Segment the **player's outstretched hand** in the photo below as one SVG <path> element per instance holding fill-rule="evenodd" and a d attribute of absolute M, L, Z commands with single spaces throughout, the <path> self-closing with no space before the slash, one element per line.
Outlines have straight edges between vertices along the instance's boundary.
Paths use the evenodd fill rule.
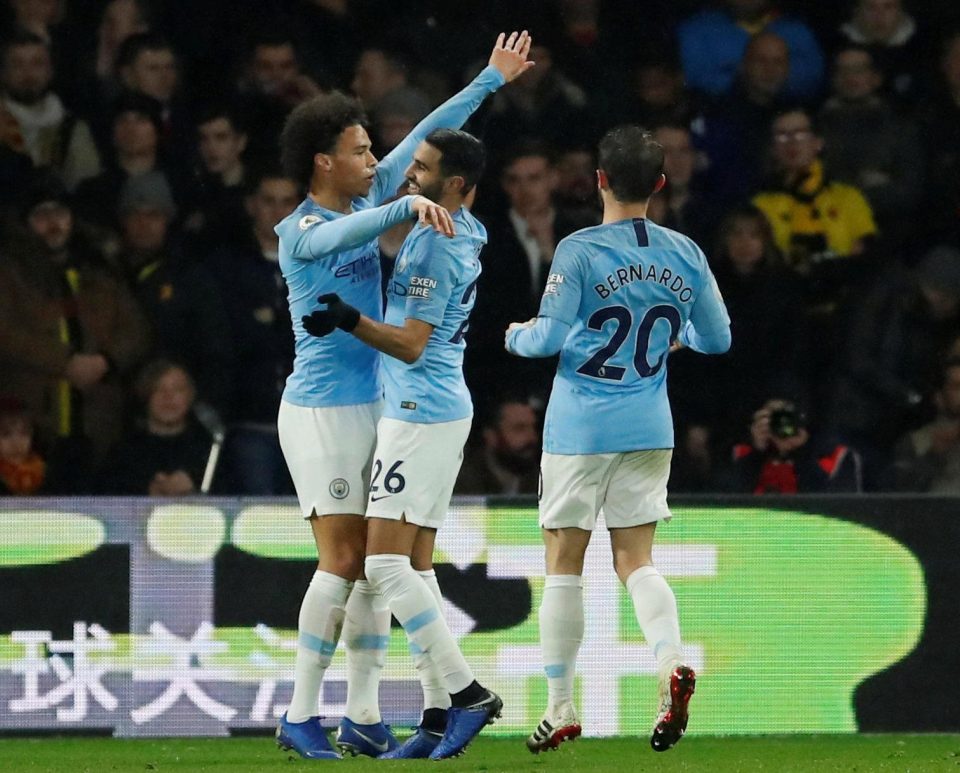
<path fill-rule="evenodd" d="M 526 30 L 519 33 L 515 31 L 508 36 L 502 32 L 498 37 L 488 63 L 498 69 L 508 83 L 512 81 L 534 66 L 535 62 L 527 60 L 532 42 L 532 38 Z"/>
<path fill-rule="evenodd" d="M 429 226 L 442 235 L 449 237 L 454 236 L 454 225 L 450 214 L 445 208 L 426 198 L 418 195 L 414 199 L 413 209 L 417 214 L 420 226 Z"/>
<path fill-rule="evenodd" d="M 325 294 L 318 297 L 319 303 L 328 305 L 326 309 L 319 309 L 301 318 L 304 329 L 311 335 L 318 337 L 325 337 L 338 328 L 350 333 L 359 324 L 360 312 L 356 308 L 343 302 L 337 294 Z"/>

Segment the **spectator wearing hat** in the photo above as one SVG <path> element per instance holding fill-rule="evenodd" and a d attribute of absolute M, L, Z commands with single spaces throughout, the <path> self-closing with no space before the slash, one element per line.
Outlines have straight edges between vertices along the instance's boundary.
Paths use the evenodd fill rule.
<path fill-rule="evenodd" d="M 10 148 L 29 157 L 35 168 L 55 168 L 71 191 L 84 180 L 100 173 L 100 159 L 89 126 L 66 109 L 59 95 L 52 90 L 54 71 L 48 43 L 34 33 L 20 31 L 4 43 L 0 52 L 0 89 L 2 93 L 0 108 L 5 114 L 4 120 L 9 122 Z"/>
<path fill-rule="evenodd" d="M 173 184 L 172 175 L 163 164 L 159 148 L 162 125 L 158 103 L 154 100 L 141 94 L 127 93 L 115 102 L 111 126 L 111 149 L 109 163 L 102 173 L 87 180 L 77 189 L 77 213 L 87 221 L 112 229 L 117 227 L 118 196 L 129 179 L 155 171 L 164 176 L 168 185 Z"/>
<path fill-rule="evenodd" d="M 218 287 L 208 269 L 179 250 L 171 238 L 171 225 L 177 212 L 169 184 L 163 174 L 155 170 L 132 177 L 125 182 L 119 195 L 118 212 L 122 239 L 121 260 L 141 307 L 151 326 L 154 344 L 153 354 L 182 362 L 195 379 L 199 397 L 222 413 L 228 409 L 234 371 L 234 354 L 230 327 Z"/>
<path fill-rule="evenodd" d="M 906 432 L 919 426 L 933 415 L 933 398 L 940 381 L 940 371 L 945 352 L 960 333 L 960 249 L 940 245 L 931 250 L 911 273 L 898 267 L 890 268 L 854 311 L 850 333 L 841 357 L 842 366 L 833 403 L 833 423 L 843 439 L 863 452 L 867 483 L 875 486 L 879 472 L 889 467 L 892 444 Z"/>
<path fill-rule="evenodd" d="M 22 400 L 37 419 L 39 431 L 61 449 L 76 449 L 78 460 L 98 457 L 121 432 L 124 413 L 124 377 L 148 352 L 147 324 L 125 284 L 110 271 L 76 227 L 70 197 L 55 178 L 41 178 L 28 188 L 22 199 L 22 223 L 6 246 L 4 260 L 0 262 L 0 392 Z"/>

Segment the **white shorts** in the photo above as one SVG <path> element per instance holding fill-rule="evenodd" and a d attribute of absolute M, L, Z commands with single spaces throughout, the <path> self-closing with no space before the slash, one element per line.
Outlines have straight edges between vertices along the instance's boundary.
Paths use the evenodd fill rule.
<path fill-rule="evenodd" d="M 402 517 L 408 522 L 434 529 L 440 528 L 444 520 L 463 458 L 463 448 L 470 431 L 472 416 L 461 420 L 431 424 L 407 422 L 383 417 L 379 423 L 370 492 L 366 516 L 396 520 Z"/>
<path fill-rule="evenodd" d="M 540 526 L 548 529 L 573 527 L 592 531 L 602 507 L 607 529 L 631 527 L 662 520 L 669 520 L 671 516 L 666 500 L 672 449 L 656 449 L 630 452 L 582 455 L 558 455 L 543 453 L 541 463 L 541 492 L 539 506 Z"/>
<path fill-rule="evenodd" d="M 338 514 L 364 515 L 365 511 L 373 453 L 376 442 L 376 426 L 382 410 L 380 401 L 365 404 L 320 408 L 302 407 L 281 400 L 278 417 L 279 441 L 297 493 L 303 516 Z"/>

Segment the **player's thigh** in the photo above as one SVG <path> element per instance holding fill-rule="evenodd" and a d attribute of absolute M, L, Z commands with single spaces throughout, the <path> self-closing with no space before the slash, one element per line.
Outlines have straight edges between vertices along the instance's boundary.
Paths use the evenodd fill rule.
<path fill-rule="evenodd" d="M 547 575 L 582 575 L 585 552 L 593 532 L 577 528 L 559 528 L 557 529 L 542 529 L 542 534 L 545 547 L 545 567 Z"/>
<path fill-rule="evenodd" d="M 539 523 L 542 529 L 550 530 L 572 528 L 589 531 L 593 529 L 602 503 L 603 485 L 611 461 L 616 458 L 616 454 L 557 455 L 544 452 L 541 459 L 541 487 L 539 505 Z"/>
<path fill-rule="evenodd" d="M 358 405 L 323 408 L 308 408 L 281 401 L 278 417 L 278 429 L 281 448 L 293 481 L 303 516 L 342 514 L 364 515 L 373 453 L 376 443 L 376 428 L 381 409 L 379 402 Z"/>
<path fill-rule="evenodd" d="M 610 467 L 603 485 L 602 505 L 606 524 L 609 529 L 628 528 L 670 519 L 671 515 L 667 502 L 667 483 L 669 479 L 672 449 L 653 449 L 623 453 Z"/>
<path fill-rule="evenodd" d="M 352 514 L 329 514 L 321 517 L 314 516 L 309 519 L 318 553 L 318 566 L 321 571 L 326 571 L 351 581 L 358 579 L 362 576 L 364 554 L 367 535 L 367 525 L 363 516 Z"/>
<path fill-rule="evenodd" d="M 411 562 L 415 570 L 420 571 L 426 571 L 433 568 L 433 556 L 437 531 L 431 528 L 420 528 L 416 536 L 413 546 L 411 556 Z"/>
<path fill-rule="evenodd" d="M 470 430 L 471 419 L 432 424 L 420 424 L 385 418 L 379 422 L 377 444 L 372 471 L 367 516 L 372 519 L 404 520 L 422 527 L 437 529 L 443 522 L 462 459 L 462 449 Z"/>

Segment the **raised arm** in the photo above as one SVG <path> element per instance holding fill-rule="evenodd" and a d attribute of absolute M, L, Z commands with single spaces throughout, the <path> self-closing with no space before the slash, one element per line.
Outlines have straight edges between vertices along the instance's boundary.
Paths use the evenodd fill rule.
<path fill-rule="evenodd" d="M 487 67 L 462 90 L 442 104 L 423 119 L 400 144 L 383 159 L 377 167 L 374 185 L 369 196 L 370 201 L 377 204 L 393 196 L 403 181 L 406 167 L 411 163 L 414 151 L 430 132 L 439 128 L 460 128 L 480 105 L 488 95 L 534 66 L 534 62 L 527 60 L 532 40 L 527 31 L 511 33 L 507 38 L 503 32 L 498 37 Z"/>

